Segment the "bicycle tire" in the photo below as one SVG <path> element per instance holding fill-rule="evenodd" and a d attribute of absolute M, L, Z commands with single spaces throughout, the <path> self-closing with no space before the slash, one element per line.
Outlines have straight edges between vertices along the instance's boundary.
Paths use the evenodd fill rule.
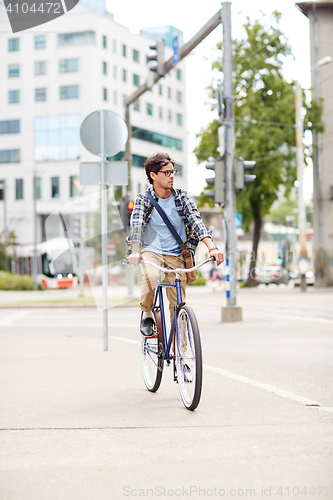
<path fill-rule="evenodd" d="M 192 309 L 189 306 L 185 305 L 180 308 L 177 319 L 178 331 L 176 335 L 176 359 L 177 379 L 181 397 L 184 405 L 187 409 L 192 411 L 196 409 L 200 401 L 202 386 L 202 353 L 200 335 L 199 329 L 196 317 Z"/>
<path fill-rule="evenodd" d="M 141 354 L 143 378 L 147 389 L 151 392 L 156 392 L 160 386 L 161 382 L 164 364 L 163 353 L 163 346 L 160 315 L 160 311 L 158 309 L 153 312 L 155 323 L 155 331 L 153 337 L 146 337 L 141 334 Z"/>

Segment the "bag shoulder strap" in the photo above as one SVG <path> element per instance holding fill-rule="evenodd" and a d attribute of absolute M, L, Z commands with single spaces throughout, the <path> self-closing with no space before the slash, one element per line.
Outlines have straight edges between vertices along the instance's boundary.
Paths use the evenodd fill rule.
<path fill-rule="evenodd" d="M 176 231 L 174 227 L 171 223 L 169 219 L 162 208 L 159 204 L 157 200 L 154 199 L 150 193 L 146 193 L 147 196 L 150 201 L 157 210 L 160 215 L 173 236 L 176 240 L 182 250 L 183 253 L 185 257 L 190 253 L 189 252 L 186 247 L 185 243 L 183 242 L 182 241 L 179 235 Z"/>

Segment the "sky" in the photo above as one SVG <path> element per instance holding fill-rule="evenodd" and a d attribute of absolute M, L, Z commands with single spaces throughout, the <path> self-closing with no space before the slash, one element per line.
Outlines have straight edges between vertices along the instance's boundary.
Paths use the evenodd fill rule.
<path fill-rule="evenodd" d="M 205 104 L 207 97 L 206 89 L 212 79 L 211 63 L 217 56 L 216 43 L 222 40 L 222 29 L 221 24 L 198 46 L 186 57 L 187 91 L 188 154 L 189 180 L 189 193 L 194 196 L 201 192 L 205 184 L 205 178 L 209 176 L 203 164 L 198 167 L 195 156 L 192 152 L 197 143 L 196 134 L 217 116 L 217 112 L 211 112 L 209 106 Z M 111 0 L 107 0 L 107 9 L 114 14 L 115 21 L 128 27 L 132 32 L 137 33 L 143 28 L 166 25 L 172 25 L 183 31 L 185 43 L 196 34 L 199 30 L 221 7 L 221 2 L 213 0 L 170 0 L 166 1 L 154 0 L 126 0 L 122 2 Z M 243 38 L 244 34 L 243 25 L 248 15 L 251 20 L 262 17 L 260 11 L 268 15 L 277 10 L 283 14 L 279 27 L 289 40 L 294 58 L 289 58 L 285 65 L 284 74 L 289 81 L 298 79 L 304 88 L 310 88 L 310 47 L 308 19 L 295 7 L 295 3 L 291 0 L 235 0 L 231 1 L 232 31 L 232 38 Z M 311 198 L 313 189 L 312 178 L 312 168 L 309 164 L 305 169 L 304 178 L 304 195 L 307 202 Z"/>

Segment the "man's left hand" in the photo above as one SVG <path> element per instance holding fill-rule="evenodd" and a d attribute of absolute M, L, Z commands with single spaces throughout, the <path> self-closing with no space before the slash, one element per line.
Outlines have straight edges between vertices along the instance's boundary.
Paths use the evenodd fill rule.
<path fill-rule="evenodd" d="M 214 257 L 216 261 L 217 266 L 218 266 L 225 260 L 224 257 L 223 253 L 216 248 L 209 250 L 209 257 Z"/>

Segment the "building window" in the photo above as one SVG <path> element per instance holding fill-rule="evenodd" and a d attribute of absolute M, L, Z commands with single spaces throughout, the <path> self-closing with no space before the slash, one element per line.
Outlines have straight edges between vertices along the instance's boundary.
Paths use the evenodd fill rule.
<path fill-rule="evenodd" d="M 103 62 L 102 65 L 102 71 L 104 75 L 107 75 L 107 62 Z"/>
<path fill-rule="evenodd" d="M 123 79 L 122 77 L 123 82 L 127 82 L 127 72 L 124 68 L 122 72 L 123 74 Z"/>
<path fill-rule="evenodd" d="M 113 53 L 116 53 L 117 49 L 117 41 L 115 40 L 113 40 Z"/>
<path fill-rule="evenodd" d="M 34 129 L 35 151 L 34 158 L 36 162 L 71 160 L 78 160 L 80 157 L 80 114 L 64 114 L 62 115 L 40 116 L 34 118 Z"/>
<path fill-rule="evenodd" d="M 69 189 L 70 193 L 70 197 L 74 197 L 78 196 L 79 193 L 78 192 L 73 181 L 79 178 L 78 177 L 77 175 L 73 175 L 75 176 L 70 176 L 70 184 Z"/>
<path fill-rule="evenodd" d="M 176 76 L 177 80 L 181 81 L 182 79 L 181 69 L 177 68 L 176 71 Z"/>
<path fill-rule="evenodd" d="M 132 165 L 136 167 L 143 168 L 144 168 L 144 165 L 147 160 L 147 157 L 145 157 L 138 155 L 133 154 L 132 157 Z"/>
<path fill-rule="evenodd" d="M 106 101 L 108 100 L 108 92 L 106 88 L 103 88 L 103 100 Z"/>
<path fill-rule="evenodd" d="M 14 64 L 16 65 L 9 65 L 8 68 L 8 77 L 11 78 L 19 77 L 20 75 L 20 68 L 19 64 Z"/>
<path fill-rule="evenodd" d="M 114 91 L 113 95 L 113 99 L 114 105 L 117 105 L 117 91 Z"/>
<path fill-rule="evenodd" d="M 5 186 L 6 182 L 5 179 L 0 179 L 0 201 L 3 201 L 4 199 L 4 194 Z"/>
<path fill-rule="evenodd" d="M 182 115 L 178 113 L 177 114 L 177 125 L 182 126 Z"/>
<path fill-rule="evenodd" d="M 94 44 L 95 42 L 95 32 L 91 31 L 83 31 L 85 32 L 66 33 L 62 34 L 58 34 L 58 44 L 59 46 L 66 45 L 73 45 Z"/>
<path fill-rule="evenodd" d="M 60 98 L 61 100 L 78 98 L 79 96 L 79 89 L 78 85 L 71 85 L 69 86 L 61 86 L 60 89 Z"/>
<path fill-rule="evenodd" d="M 162 85 L 160 84 L 159 83 L 158 88 L 159 95 L 162 95 Z"/>
<path fill-rule="evenodd" d="M 183 176 L 183 167 L 182 165 L 177 163 L 177 176 L 183 177 L 181 176 Z"/>
<path fill-rule="evenodd" d="M 15 182 L 15 196 L 16 200 L 19 200 L 23 199 L 23 179 L 16 179 Z"/>
<path fill-rule="evenodd" d="M 41 177 L 36 177 L 36 181 L 35 186 L 34 188 L 34 178 L 33 181 L 33 192 L 34 194 L 34 189 L 36 189 L 36 199 L 41 199 L 42 195 L 41 184 Z"/>
<path fill-rule="evenodd" d="M 149 103 L 147 103 L 146 109 L 147 115 L 148 115 L 152 116 L 153 114 L 153 105 Z"/>
<path fill-rule="evenodd" d="M 19 38 L 13 38 L 8 40 L 8 51 L 10 52 L 15 51 L 19 51 Z"/>
<path fill-rule="evenodd" d="M 171 124 L 172 120 L 172 114 L 171 110 L 168 110 L 168 120 Z"/>
<path fill-rule="evenodd" d="M 46 73 L 46 61 L 39 61 L 35 62 L 35 75 L 45 75 Z"/>
<path fill-rule="evenodd" d="M 114 65 L 113 68 L 113 78 L 116 79 L 117 77 L 117 66 Z"/>
<path fill-rule="evenodd" d="M 125 44 L 123 44 L 122 47 L 122 53 L 123 57 L 126 57 L 127 55 L 127 48 Z"/>
<path fill-rule="evenodd" d="M 19 133 L 20 131 L 20 120 L 6 120 L 4 121 L 0 121 L 0 134 L 4 134 Z"/>
<path fill-rule="evenodd" d="M 171 99 L 171 89 L 172 88 L 168 87 L 168 98 Z"/>
<path fill-rule="evenodd" d="M 20 90 L 10 90 L 9 93 L 9 104 L 19 103 L 20 101 Z"/>
<path fill-rule="evenodd" d="M 133 61 L 138 62 L 139 62 L 139 51 L 135 49 L 133 49 Z"/>
<path fill-rule="evenodd" d="M 181 104 L 182 102 L 182 92 L 178 91 L 176 93 L 176 101 Z"/>
<path fill-rule="evenodd" d="M 141 101 L 138 100 L 134 101 L 133 106 L 133 108 L 134 110 L 139 112 L 140 110 L 140 102 Z"/>
<path fill-rule="evenodd" d="M 133 74 L 133 85 L 138 86 L 139 86 L 140 82 L 139 84 L 139 75 Z"/>
<path fill-rule="evenodd" d="M 102 45 L 104 49 L 107 49 L 107 38 L 104 34 L 102 37 Z"/>
<path fill-rule="evenodd" d="M 45 49 L 46 47 L 46 36 L 44 35 L 39 35 L 34 37 L 36 38 L 34 39 L 35 43 L 35 49 Z"/>
<path fill-rule="evenodd" d="M 19 149 L 16 149 L 12 150 L 0 150 L 0 163 L 20 163 L 20 151 Z"/>
<path fill-rule="evenodd" d="M 160 146 L 167 147 L 181 151 L 182 149 L 182 140 L 162 134 L 154 132 L 133 126 L 132 127 L 132 136 L 137 139 L 150 142 L 156 144 Z"/>
<path fill-rule="evenodd" d="M 162 119 L 163 119 L 163 108 L 161 107 L 159 107 L 159 118 Z"/>
<path fill-rule="evenodd" d="M 51 197 L 54 198 L 59 198 L 60 193 L 59 178 L 60 177 L 52 177 L 51 180 Z"/>
<path fill-rule="evenodd" d="M 36 88 L 35 91 L 35 101 L 46 101 L 46 88 Z"/>
<path fill-rule="evenodd" d="M 75 58 L 71 59 L 63 59 L 59 60 L 59 72 L 62 73 L 77 72 L 78 70 L 78 62 L 79 62 L 78 58 Z"/>

